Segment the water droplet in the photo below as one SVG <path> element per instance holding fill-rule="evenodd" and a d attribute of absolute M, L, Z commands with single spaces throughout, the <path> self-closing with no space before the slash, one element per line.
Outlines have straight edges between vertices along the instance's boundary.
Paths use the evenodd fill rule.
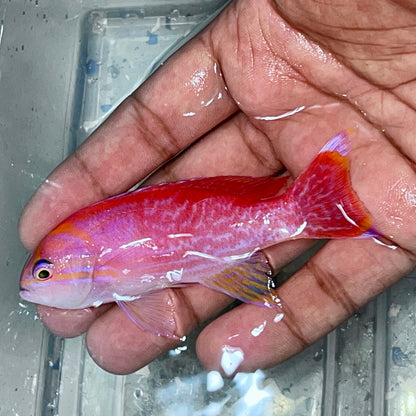
<path fill-rule="evenodd" d="M 276 323 L 277 323 L 281 321 L 283 319 L 284 315 L 283 313 L 279 313 L 275 316 L 274 321 Z"/>
<path fill-rule="evenodd" d="M 252 330 L 251 333 L 254 337 L 256 337 L 260 335 L 264 330 L 266 326 L 267 321 L 265 321 L 257 327 Z"/>

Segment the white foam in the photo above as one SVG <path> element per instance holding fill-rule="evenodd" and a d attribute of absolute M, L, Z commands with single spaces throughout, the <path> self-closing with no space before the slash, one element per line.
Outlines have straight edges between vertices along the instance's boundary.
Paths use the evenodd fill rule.
<path fill-rule="evenodd" d="M 177 356 L 181 354 L 182 352 L 187 351 L 188 346 L 180 346 L 176 348 L 169 351 L 169 355 L 172 356 Z"/>
<path fill-rule="evenodd" d="M 235 383 L 238 390 L 242 396 L 233 406 L 234 414 L 236 416 L 260 416 L 265 414 L 265 407 L 275 396 L 275 392 L 271 385 L 267 385 L 263 388 L 265 378 L 265 374 L 260 370 L 257 370 L 253 373 L 238 373 L 233 380 Z"/>
<path fill-rule="evenodd" d="M 207 391 L 210 392 L 214 392 L 220 390 L 224 385 L 224 381 L 221 375 L 218 371 L 211 371 L 207 373 L 207 378 L 206 382 L 207 386 Z"/>
<path fill-rule="evenodd" d="M 221 359 L 221 366 L 227 376 L 231 376 L 237 369 L 244 359 L 244 355 L 243 351 L 239 348 L 226 345 L 225 344 L 222 348 L 223 353 Z"/>

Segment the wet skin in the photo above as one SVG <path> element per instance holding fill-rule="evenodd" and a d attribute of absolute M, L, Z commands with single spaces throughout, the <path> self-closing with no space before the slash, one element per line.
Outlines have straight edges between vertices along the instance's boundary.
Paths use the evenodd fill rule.
<path fill-rule="evenodd" d="M 219 369 L 223 345 L 244 350 L 244 360 L 237 370 L 246 371 L 272 366 L 294 354 L 327 333 L 363 305 L 414 268 L 416 263 L 416 144 L 416 64 L 414 8 L 412 1 L 358 1 L 343 2 L 288 1 L 242 0 L 233 3 L 202 33 L 168 61 L 140 88 L 125 101 L 87 142 L 51 174 L 31 200 L 21 218 L 20 235 L 26 249 L 33 250 L 43 236 L 65 217 L 82 207 L 127 189 L 183 149 L 193 145 L 150 178 L 148 184 L 212 175 L 271 175 L 286 169 L 295 177 L 305 168 L 322 145 L 337 132 L 352 127 L 351 175 L 353 186 L 377 223 L 378 229 L 397 245 L 396 251 L 370 241 L 358 240 L 330 241 L 300 270 L 278 289 L 284 312 L 284 318 L 274 323 L 276 311 L 244 304 L 218 318 L 202 331 L 197 342 L 198 357 L 208 369 Z M 176 345 L 177 341 L 139 330 L 116 305 L 73 311 L 39 307 L 39 313 L 45 325 L 59 336 L 72 337 L 87 331 L 87 345 L 92 357 L 100 366 L 114 373 L 129 373 L 143 366 Z M 182 334 L 187 334 L 199 323 L 214 315 L 232 301 L 226 296 L 198 285 L 168 292 L 175 305 L 177 326 Z M 270 261 L 276 271 L 310 245 L 306 240 L 277 246 L 266 250 Z M 267 322 L 259 336 L 253 337 L 252 330 Z"/>

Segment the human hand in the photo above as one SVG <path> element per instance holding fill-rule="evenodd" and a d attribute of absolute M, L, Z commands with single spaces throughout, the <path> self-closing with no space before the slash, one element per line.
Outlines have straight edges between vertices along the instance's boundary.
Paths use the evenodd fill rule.
<path fill-rule="evenodd" d="M 72 212 L 101 199 L 125 191 L 182 150 L 187 149 L 151 177 L 146 184 L 196 177 L 220 175 L 271 175 L 285 169 L 295 177 L 305 168 L 325 141 L 341 130 L 352 127 L 351 183 L 374 218 L 380 232 L 390 237 L 397 246 L 396 251 L 365 240 L 331 240 L 301 269 L 277 290 L 285 315 L 279 323 L 273 321 L 277 311 L 248 304 L 241 305 L 213 321 L 199 334 L 196 351 L 203 364 L 211 369 L 219 369 L 223 346 L 241 348 L 245 357 L 238 370 L 245 371 L 272 366 L 301 350 L 334 328 L 354 311 L 415 267 L 416 239 L 415 110 L 416 106 L 414 5 L 406 0 L 372 2 L 356 0 L 339 4 L 333 1 L 322 4 L 312 1 L 291 1 L 241 0 L 234 2 L 204 31 L 176 54 L 114 112 L 111 116 L 79 149 L 54 171 L 31 200 L 21 218 L 20 235 L 25 246 L 32 251 L 43 236 Z M 129 373 L 143 366 L 176 345 L 177 341 L 139 330 L 117 306 L 105 305 L 84 310 L 68 311 L 39 306 L 39 313 L 45 325 L 58 335 L 69 337 L 87 332 L 87 346 L 93 359 L 103 368 L 116 373 Z M 169 291 L 177 311 L 176 321 L 181 332 L 186 335 L 199 323 L 215 315 L 232 301 L 227 296 L 198 285 Z M 275 272 L 307 247 L 310 242 L 296 241 L 269 248 L 267 254 Z M 252 330 L 266 323 L 259 337 L 252 336 Z"/>

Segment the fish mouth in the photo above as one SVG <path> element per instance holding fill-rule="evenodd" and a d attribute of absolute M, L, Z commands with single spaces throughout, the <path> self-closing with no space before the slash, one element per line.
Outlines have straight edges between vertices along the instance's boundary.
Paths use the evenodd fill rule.
<path fill-rule="evenodd" d="M 26 289 L 25 290 L 24 288 L 20 290 L 19 295 L 21 298 L 22 299 L 26 301 L 30 301 L 30 291 Z"/>

